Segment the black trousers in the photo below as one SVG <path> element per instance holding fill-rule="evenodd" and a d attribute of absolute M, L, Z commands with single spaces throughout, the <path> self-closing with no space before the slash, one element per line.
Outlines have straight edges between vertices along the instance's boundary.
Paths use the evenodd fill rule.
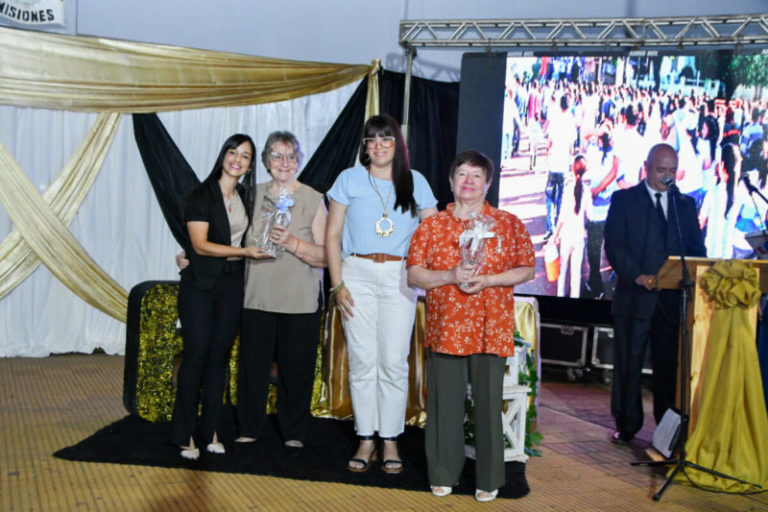
<path fill-rule="evenodd" d="M 727 199 L 725 212 L 722 215 L 727 215 L 734 203 L 734 195 L 736 175 L 737 151 L 734 144 L 722 144 L 722 155 L 721 159 L 728 177 L 726 184 Z"/>
<path fill-rule="evenodd" d="M 320 332 L 320 311 L 304 314 L 294 314 L 276 313 L 250 309 L 245 309 L 243 313 L 240 348 L 240 368 L 238 376 L 238 395 L 237 416 L 241 436 L 256 438 L 260 437 L 266 415 L 269 381 L 272 362 L 276 359 L 278 367 L 277 400 L 277 416 L 279 428 L 285 440 L 305 440 L 311 417 L 310 410 Z"/>
<path fill-rule="evenodd" d="M 212 289 L 203 291 L 195 288 L 182 278 L 179 291 L 178 306 L 183 342 L 183 355 L 178 377 L 178 383 L 171 424 L 171 441 L 175 444 L 184 446 L 189 444 L 190 437 L 195 437 L 198 445 L 210 443 L 221 422 L 226 373 L 234 338 L 240 323 L 242 310 L 244 278 L 242 262 L 228 263 L 226 272 L 221 275 Z M 202 386 L 202 411 L 199 436 L 195 436 Z"/>
<path fill-rule="evenodd" d="M 601 273 L 602 247 L 604 239 L 604 231 L 605 221 L 587 221 L 587 259 L 589 267 L 589 276 L 587 281 L 588 285 L 591 290 L 594 297 L 599 297 L 604 291 Z"/>
<path fill-rule="evenodd" d="M 546 223 L 547 233 L 551 234 L 554 233 L 559 218 L 565 179 L 563 172 L 557 172 L 549 171 L 548 178 L 545 190 L 546 208 Z"/>
<path fill-rule="evenodd" d="M 661 420 L 665 411 L 675 405 L 677 357 L 678 351 L 679 318 L 676 312 L 679 308 L 679 295 L 676 291 L 664 290 L 660 292 L 659 302 L 651 318 L 636 318 L 630 315 L 614 315 L 614 370 L 611 400 L 611 410 L 616 422 L 617 430 L 626 435 L 633 436 L 641 429 L 643 422 L 643 414 L 641 394 L 641 374 L 646 350 L 650 339 L 653 375 L 652 380 L 654 418 L 658 424 Z"/>

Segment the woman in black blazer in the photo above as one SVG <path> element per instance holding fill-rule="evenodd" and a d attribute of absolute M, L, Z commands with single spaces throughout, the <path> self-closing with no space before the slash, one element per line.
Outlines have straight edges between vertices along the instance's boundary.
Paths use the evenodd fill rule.
<path fill-rule="evenodd" d="M 198 439 L 205 443 L 208 453 L 225 453 L 224 445 L 218 440 L 217 431 L 221 415 L 226 369 L 233 341 L 240 322 L 243 299 L 244 256 L 256 259 L 268 257 L 257 247 L 242 247 L 242 238 L 248 227 L 251 216 L 250 190 L 253 185 L 253 176 L 255 147 L 251 138 L 242 134 L 234 134 L 225 141 L 209 176 L 186 197 L 183 213 L 190 239 L 185 250 L 192 264 L 182 270 L 178 301 L 178 306 L 184 349 L 171 425 L 171 441 L 181 447 L 181 457 L 194 460 L 200 456 L 195 442 L 197 427 L 198 408 L 202 386 L 202 411 Z"/>

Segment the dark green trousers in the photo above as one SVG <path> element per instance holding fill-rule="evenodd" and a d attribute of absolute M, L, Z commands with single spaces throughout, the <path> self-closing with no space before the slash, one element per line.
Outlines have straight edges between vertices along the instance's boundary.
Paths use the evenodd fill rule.
<path fill-rule="evenodd" d="M 498 489 L 505 484 L 504 445 L 501 415 L 503 406 L 502 395 L 506 358 L 490 354 L 478 354 L 466 356 L 455 356 L 437 353 L 427 349 L 427 414 L 425 434 L 425 446 L 430 486 L 453 486 L 457 484 L 465 462 L 463 425 L 465 409 L 464 405 L 468 379 L 471 384 L 474 404 L 476 455 L 476 488 L 487 491 Z"/>

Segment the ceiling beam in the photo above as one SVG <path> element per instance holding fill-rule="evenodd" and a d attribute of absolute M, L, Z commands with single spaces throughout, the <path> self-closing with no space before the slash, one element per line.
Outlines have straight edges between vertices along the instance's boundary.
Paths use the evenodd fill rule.
<path fill-rule="evenodd" d="M 528 19 L 442 20 L 402 20 L 399 25 L 399 43 L 404 49 L 427 48 L 541 49 L 574 48 L 634 49 L 726 46 L 738 46 L 768 45 L 768 14 L 684 17 L 634 18 Z"/>

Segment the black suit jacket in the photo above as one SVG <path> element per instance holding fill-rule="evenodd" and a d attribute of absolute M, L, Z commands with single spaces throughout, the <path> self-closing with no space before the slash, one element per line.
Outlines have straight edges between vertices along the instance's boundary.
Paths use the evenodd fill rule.
<path fill-rule="evenodd" d="M 672 201 L 672 196 L 668 197 L 668 212 L 665 230 L 663 221 L 657 213 L 644 181 L 637 185 L 628 189 L 618 191 L 613 194 L 605 226 L 605 249 L 607 257 L 618 277 L 613 299 L 612 309 L 613 315 L 630 315 L 642 318 L 651 318 L 660 296 L 658 291 L 650 291 L 635 283 L 635 279 L 642 274 L 656 275 L 669 255 L 707 256 L 699 224 L 694 199 L 681 194 L 675 195 L 683 241 L 683 248 L 680 244 Z M 675 314 L 676 306 L 673 302 L 671 314 Z"/>
<path fill-rule="evenodd" d="M 195 188 L 185 199 L 183 216 L 185 225 L 190 221 L 201 221 L 209 223 L 207 240 L 211 242 L 224 245 L 231 245 L 231 232 L 222 192 L 217 181 L 209 183 L 204 182 Z M 185 251 L 190 264 L 180 272 L 181 277 L 186 280 L 194 287 L 203 290 L 211 289 L 222 272 L 227 258 L 207 256 L 196 254 L 190 241 Z M 238 186 L 238 192 L 245 203 L 242 187 Z"/>

